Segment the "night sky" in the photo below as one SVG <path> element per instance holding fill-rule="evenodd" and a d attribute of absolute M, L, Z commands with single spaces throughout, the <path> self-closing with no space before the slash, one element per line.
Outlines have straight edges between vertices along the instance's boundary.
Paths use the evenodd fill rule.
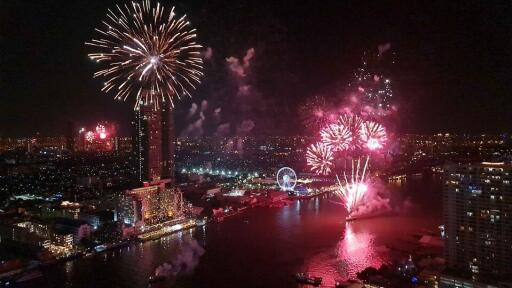
<path fill-rule="evenodd" d="M 258 135 L 286 135 L 301 134 L 301 123 L 297 119 L 298 106 L 308 98 L 318 94 L 333 98 L 342 97 L 338 88 L 347 84 L 364 51 L 374 49 L 380 44 L 390 43 L 398 61 L 393 70 L 395 101 L 399 108 L 396 130 L 409 133 L 440 132 L 494 133 L 511 132 L 512 112 L 512 1 L 412 1 L 339 1 L 188 1 L 160 1 L 166 6 L 176 5 L 178 15 L 186 13 L 199 32 L 201 44 L 212 49 L 212 58 L 206 62 L 206 76 L 201 87 L 194 94 L 194 98 L 181 101 L 176 115 L 179 129 L 185 129 L 191 120 L 184 117 L 192 103 L 207 100 L 210 109 L 221 108 L 223 120 L 237 123 L 250 118 L 257 124 L 251 133 Z M 91 126 L 98 120 L 118 120 L 123 134 L 129 135 L 132 104 L 115 102 L 112 96 L 100 93 L 102 81 L 91 76 L 98 67 L 86 56 L 90 49 L 83 44 L 94 36 L 94 28 L 99 26 L 108 8 L 123 1 L 98 0 L 48 1 L 0 0 L 0 136 L 28 136 L 38 132 L 42 135 L 62 135 L 68 121 Z M 246 105 L 236 105 L 232 76 L 227 69 L 226 58 L 231 56 L 242 58 L 251 47 L 255 52 L 247 78 L 256 96 Z M 216 127 L 205 127 L 203 135 L 211 135 Z"/>

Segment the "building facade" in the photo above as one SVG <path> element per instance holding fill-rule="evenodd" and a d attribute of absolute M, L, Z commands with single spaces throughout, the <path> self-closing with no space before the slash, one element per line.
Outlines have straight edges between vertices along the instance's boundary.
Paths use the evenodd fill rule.
<path fill-rule="evenodd" d="M 172 108 L 165 106 L 159 110 L 155 110 L 152 105 L 141 105 L 139 109 L 135 111 L 134 127 L 135 131 L 134 144 L 133 144 L 136 162 L 135 164 L 137 177 L 140 182 L 149 181 L 157 181 L 161 179 L 174 179 L 174 165 L 175 143 L 174 121 Z"/>
<path fill-rule="evenodd" d="M 445 168 L 445 178 L 443 198 L 443 214 L 445 229 L 445 258 L 448 267 L 454 270 L 471 273 L 474 279 L 487 278 L 509 278 L 512 274 L 512 222 L 512 165 L 501 163 L 485 162 L 479 164 L 449 165 Z"/>
<path fill-rule="evenodd" d="M 133 202 L 133 222 L 142 225 L 148 225 L 157 224 L 183 216 L 183 203 L 182 194 L 178 189 L 168 187 L 169 180 L 162 180 L 154 183 L 147 183 L 142 187 L 129 190 L 128 193 L 131 197 Z"/>

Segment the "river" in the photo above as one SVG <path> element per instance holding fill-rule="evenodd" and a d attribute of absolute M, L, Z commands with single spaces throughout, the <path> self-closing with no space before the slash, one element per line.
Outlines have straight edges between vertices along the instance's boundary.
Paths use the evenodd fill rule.
<path fill-rule="evenodd" d="M 290 205 L 283 208 L 252 208 L 221 223 L 213 223 L 154 241 L 139 244 L 87 258 L 78 259 L 44 270 L 46 287 L 88 287 L 105 288 L 122 287 L 133 288 L 148 287 L 148 278 L 158 266 L 175 257 L 190 238 L 195 238 L 205 251 L 192 273 L 179 275 L 175 283 L 163 283 L 162 287 L 298 287 L 291 275 L 299 271 L 305 271 L 324 278 L 323 287 L 333 287 L 335 280 L 355 277 L 355 273 L 370 265 L 377 266 L 399 257 L 404 257 L 404 252 L 396 251 L 395 247 L 405 247 L 412 242 L 412 235 L 426 230 L 435 231 L 441 220 L 441 182 L 431 176 L 408 179 L 405 183 L 385 184 L 392 196 L 391 203 L 395 211 L 392 215 L 358 220 L 348 223 L 344 221 L 346 213 L 333 197 L 323 196 L 312 200 L 295 201 Z"/>

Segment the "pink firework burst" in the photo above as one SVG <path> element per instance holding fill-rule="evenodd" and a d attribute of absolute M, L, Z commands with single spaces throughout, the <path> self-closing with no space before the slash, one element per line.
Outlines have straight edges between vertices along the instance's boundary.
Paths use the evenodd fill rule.
<path fill-rule="evenodd" d="M 364 120 L 360 117 L 356 115 L 355 115 L 344 114 L 339 117 L 337 122 L 338 125 L 346 127 L 346 129 L 350 132 L 351 136 L 351 140 L 348 145 L 347 148 L 349 150 L 354 150 L 360 147 L 360 134 L 361 128 L 364 122 Z"/>
<path fill-rule="evenodd" d="M 380 124 L 376 122 L 370 121 L 365 121 L 361 127 L 360 132 L 360 139 L 363 147 L 365 147 L 372 151 L 383 147 L 383 146 L 387 140 L 387 135 L 384 127 Z"/>
<path fill-rule="evenodd" d="M 326 175 L 330 173 L 334 158 L 332 149 L 328 146 L 322 143 L 317 143 L 311 145 L 307 150 L 306 157 L 307 165 L 311 167 L 311 171 L 319 174 Z"/>
<path fill-rule="evenodd" d="M 345 126 L 338 124 L 331 124 L 321 130 L 320 134 L 321 134 L 322 141 L 325 145 L 329 147 L 334 151 L 340 151 L 344 150 L 348 148 L 352 140 L 352 134 L 350 130 Z"/>
<path fill-rule="evenodd" d="M 100 124 L 98 124 L 95 129 L 97 133 L 105 133 L 106 131 L 106 129 L 104 125 Z"/>

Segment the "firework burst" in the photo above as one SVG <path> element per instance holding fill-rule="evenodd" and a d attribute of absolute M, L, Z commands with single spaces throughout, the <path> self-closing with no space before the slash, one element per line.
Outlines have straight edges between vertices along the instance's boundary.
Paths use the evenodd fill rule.
<path fill-rule="evenodd" d="M 351 136 L 350 140 L 347 146 L 347 150 L 355 150 L 360 148 L 361 141 L 361 137 L 360 133 L 364 120 L 360 117 L 356 115 L 350 115 L 344 114 L 339 117 L 337 121 L 337 125 L 345 127 L 349 132 Z"/>
<path fill-rule="evenodd" d="M 104 125 L 100 124 L 98 124 L 95 129 L 97 131 L 95 132 L 99 134 L 101 133 L 105 133 L 106 131 L 106 129 Z"/>
<path fill-rule="evenodd" d="M 200 56 L 202 46 L 196 42 L 196 29 L 191 28 L 190 24 L 185 15 L 181 17 L 175 16 L 174 7 L 167 9 L 159 3 L 154 4 L 148 0 L 143 0 L 120 6 L 108 11 L 103 29 L 95 29 L 100 38 L 84 43 L 97 49 L 94 53 L 89 54 L 90 58 L 103 65 L 102 69 L 95 73 L 93 77 L 101 77 L 105 79 L 102 91 L 106 93 L 110 92 L 114 94 L 115 99 L 125 101 L 130 97 L 135 97 L 135 110 L 142 104 L 151 105 L 157 110 L 162 103 L 168 103 L 173 107 L 175 99 L 186 95 L 191 97 L 191 92 L 200 82 L 202 75 L 203 62 Z"/>
<path fill-rule="evenodd" d="M 96 136 L 97 135 L 93 132 L 91 131 L 87 131 L 89 132 L 86 132 L 85 137 L 86 140 L 91 143 L 95 140 Z"/>
<path fill-rule="evenodd" d="M 336 121 L 326 126 L 320 131 L 321 141 L 309 147 L 306 154 L 307 163 L 311 170 L 317 174 L 328 175 L 333 170 L 335 157 L 343 156 L 351 159 L 351 168 L 343 170 L 343 180 L 336 176 L 338 183 L 337 195 L 342 199 L 345 206 L 350 215 L 359 205 L 363 200 L 369 188 L 366 181 L 370 157 L 370 152 L 374 152 L 383 146 L 387 140 L 386 130 L 381 124 L 374 121 L 367 120 L 355 114 L 342 114 Z"/>
<path fill-rule="evenodd" d="M 335 124 L 331 124 L 321 130 L 320 135 L 321 133 L 322 141 L 323 143 L 328 146 L 334 151 L 341 151 L 347 149 L 351 142 L 352 138 L 352 134 L 348 127 L 343 125 Z"/>
<path fill-rule="evenodd" d="M 374 150 L 382 148 L 387 139 L 385 128 L 380 124 L 376 122 L 370 121 L 365 121 L 361 126 L 361 130 L 360 132 L 362 145 L 370 150 Z"/>
<path fill-rule="evenodd" d="M 333 152 L 330 147 L 321 143 L 317 143 L 310 146 L 307 150 L 306 156 L 307 164 L 311 166 L 311 170 L 319 174 L 326 175 L 330 173 L 334 158 Z"/>

